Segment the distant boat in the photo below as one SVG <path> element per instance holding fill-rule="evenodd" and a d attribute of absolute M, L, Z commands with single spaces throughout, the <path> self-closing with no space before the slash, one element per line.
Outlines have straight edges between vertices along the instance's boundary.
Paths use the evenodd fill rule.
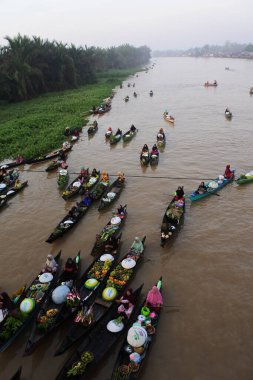
<path fill-rule="evenodd" d="M 229 67 L 225 67 L 225 70 L 230 70 Z"/>
<path fill-rule="evenodd" d="M 204 85 L 206 87 L 211 87 L 209 86 L 216 87 L 218 86 L 218 84 L 216 80 L 212 83 L 209 83 L 209 81 L 205 82 Z"/>

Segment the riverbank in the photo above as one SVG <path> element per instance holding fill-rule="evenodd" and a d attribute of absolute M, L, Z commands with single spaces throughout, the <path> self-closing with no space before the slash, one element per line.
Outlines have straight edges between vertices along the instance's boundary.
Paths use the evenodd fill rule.
<path fill-rule="evenodd" d="M 77 89 L 43 95 L 35 99 L 19 103 L 4 105 L 0 106 L 1 121 L 0 126 L 0 161 L 9 158 L 14 158 L 19 155 L 29 158 L 46 153 L 59 147 L 66 138 L 64 132 L 66 127 L 76 128 L 80 129 L 87 124 L 89 112 L 93 105 L 99 105 L 103 99 L 111 95 L 113 89 L 120 84 L 123 80 L 141 70 L 139 67 L 134 69 L 118 70 L 113 70 L 99 74 L 97 83 L 81 87 Z"/>

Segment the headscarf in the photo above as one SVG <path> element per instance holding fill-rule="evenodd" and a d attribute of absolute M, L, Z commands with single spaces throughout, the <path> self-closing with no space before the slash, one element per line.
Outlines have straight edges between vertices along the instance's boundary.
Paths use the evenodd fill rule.
<path fill-rule="evenodd" d="M 122 297 L 122 300 L 127 300 L 129 303 L 134 304 L 134 297 L 132 288 L 128 288 L 130 289 L 127 289 L 124 293 Z M 129 292 L 131 294 L 126 294 Z"/>
<path fill-rule="evenodd" d="M 163 305 L 163 299 L 161 294 L 157 286 L 153 286 L 153 287 L 148 293 L 147 297 L 146 302 L 152 306 L 155 307 Z"/>
<path fill-rule="evenodd" d="M 143 250 L 143 244 L 139 237 L 135 237 L 134 241 L 131 247 L 133 249 L 138 252 L 142 252 Z"/>
<path fill-rule="evenodd" d="M 58 265 L 54 259 L 54 258 L 50 253 L 47 257 L 46 263 L 46 267 L 50 268 L 53 271 L 56 267 L 57 269 Z"/>

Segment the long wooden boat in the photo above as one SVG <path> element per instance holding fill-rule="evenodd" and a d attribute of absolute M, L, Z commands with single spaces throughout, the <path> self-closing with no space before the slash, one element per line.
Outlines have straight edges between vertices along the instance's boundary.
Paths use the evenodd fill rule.
<path fill-rule="evenodd" d="M 62 196 L 63 199 L 66 200 L 78 194 L 81 188 L 81 185 L 87 183 L 90 177 L 89 175 L 85 175 L 83 183 L 82 181 L 81 183 L 81 174 L 79 174 L 78 177 L 75 178 L 63 193 Z M 73 186 L 76 184 L 77 185 L 79 182 L 79 186 Z M 90 168 L 87 168 L 87 173 L 89 169 Z"/>
<path fill-rule="evenodd" d="M 59 168 L 61 165 L 63 161 L 61 160 L 53 160 L 55 161 L 51 162 L 45 170 L 46 172 L 50 172 L 55 170 Z M 67 160 L 67 155 L 66 158 Z"/>
<path fill-rule="evenodd" d="M 15 196 L 15 195 L 21 191 L 28 185 L 28 181 L 26 181 L 22 183 L 20 187 L 15 189 L 15 187 L 12 187 L 8 188 L 7 193 L 6 191 L 7 198 L 11 198 Z"/>
<path fill-rule="evenodd" d="M 25 294 L 25 298 L 23 302 L 28 298 L 30 304 L 34 304 L 33 308 L 30 312 L 25 314 L 17 310 L 16 316 L 7 316 L 3 325 L 0 326 L 0 352 L 2 352 L 10 346 L 13 341 L 17 338 L 24 329 L 30 325 L 32 321 L 36 316 L 40 309 L 47 295 L 50 291 L 54 285 L 57 279 L 58 275 L 58 270 L 53 276 L 52 280 L 45 284 L 40 283 L 38 275 L 35 278 L 30 285 L 26 290 Z M 55 261 L 59 262 L 61 254 L 61 250 L 55 257 Z"/>
<path fill-rule="evenodd" d="M 112 134 L 110 137 L 110 145 L 116 144 L 117 143 L 121 140 L 122 136 L 122 131 L 119 132 L 121 133 L 116 134 Z"/>
<path fill-rule="evenodd" d="M 110 380 L 116 380 L 120 379 L 129 380 L 135 380 L 139 378 L 146 359 L 151 346 L 154 341 L 155 335 L 158 325 L 160 317 L 160 312 L 155 312 L 152 307 L 148 307 L 149 310 L 149 315 L 143 317 L 142 312 L 143 308 L 145 307 L 146 299 L 140 307 L 138 312 L 138 316 L 142 315 L 142 322 L 139 319 L 135 322 L 139 324 L 147 331 L 148 336 L 144 344 L 140 347 L 135 347 L 131 346 L 128 342 L 127 337 L 124 339 L 114 366 L 113 372 Z M 134 352 L 140 353 L 139 354 L 140 363 L 135 363 L 130 361 L 129 355 Z M 162 278 L 161 276 L 156 285 L 160 291 L 162 287 Z M 149 316 L 150 314 L 155 316 L 155 318 Z"/>
<path fill-rule="evenodd" d="M 104 209 L 115 202 L 120 196 L 125 184 L 126 183 L 118 178 L 111 184 L 111 185 L 106 192 L 102 198 L 99 205 L 98 210 L 100 211 Z"/>
<path fill-rule="evenodd" d="M 244 175 L 245 174 L 240 175 L 240 176 L 236 181 L 237 184 L 240 185 L 246 184 L 252 182 L 253 182 L 253 171 L 252 171 L 248 173 Z"/>
<path fill-rule="evenodd" d="M 97 235 L 96 240 L 92 249 L 91 254 L 91 255 L 96 256 L 103 253 L 106 244 L 110 236 L 117 236 L 123 226 L 127 216 L 127 205 L 125 205 L 122 210 L 120 214 L 118 212 L 115 214 L 113 216 L 106 225 L 103 229 L 100 234 Z"/>
<path fill-rule="evenodd" d="M 204 85 L 204 87 L 217 87 L 218 85 L 218 83 L 216 82 L 211 83 L 207 82 L 205 82 Z"/>
<path fill-rule="evenodd" d="M 232 182 L 234 179 L 234 175 L 229 179 L 220 180 L 219 177 L 218 177 L 213 180 L 206 183 L 205 184 L 206 188 L 207 186 L 207 191 L 199 194 L 195 191 L 190 194 L 189 197 L 191 201 L 196 201 L 200 199 L 204 198 L 213 194 L 220 190 L 228 184 Z"/>
<path fill-rule="evenodd" d="M 25 165 L 26 163 L 26 159 L 21 160 L 23 161 L 15 161 L 8 163 L 7 163 L 0 165 L 0 168 L 4 168 L 3 167 L 7 169 L 10 169 L 18 166 Z"/>
<path fill-rule="evenodd" d="M 50 235 L 46 241 L 47 243 L 51 243 L 60 237 L 64 235 L 74 227 L 83 217 L 91 206 L 86 206 L 81 203 L 77 203 L 76 206 L 73 206 L 66 216 L 61 220 Z"/>
<path fill-rule="evenodd" d="M 11 378 L 10 380 L 19 380 L 21 379 L 22 367 L 23 366 L 20 366 L 17 371 Z"/>
<path fill-rule="evenodd" d="M 78 313 L 73 320 L 67 334 L 55 352 L 55 356 L 60 355 L 66 351 L 73 344 L 88 333 L 102 317 L 100 304 L 97 304 L 101 297 L 102 291 L 108 278 L 110 273 L 117 263 L 120 252 L 120 247 L 121 233 L 117 240 L 117 244 L 114 251 L 108 249 L 107 257 L 111 256 L 107 262 L 104 261 L 105 256 L 104 254 L 93 260 L 93 261 L 77 282 L 76 286 L 80 294 L 81 304 Z M 92 320 L 89 320 L 89 308 L 92 303 Z M 107 312 L 109 303 L 103 311 Z"/>
<path fill-rule="evenodd" d="M 137 128 L 135 131 L 132 131 L 130 128 L 125 134 L 124 133 L 122 137 L 123 141 L 124 142 L 128 142 L 137 134 L 138 130 Z"/>
<path fill-rule="evenodd" d="M 71 308 L 67 306 L 66 298 L 60 303 L 55 303 L 52 296 L 55 289 L 65 283 L 68 287 L 70 292 L 74 291 L 76 280 L 80 266 L 80 250 L 75 257 L 74 260 L 75 261 L 77 270 L 73 277 L 71 282 L 66 279 L 66 272 L 63 270 L 58 279 L 56 283 L 47 297 L 40 310 L 36 319 L 33 323 L 31 333 L 27 341 L 25 349 L 25 355 L 30 355 L 41 342 L 45 338 L 58 328 L 61 324 L 72 316 L 74 312 Z"/>
<path fill-rule="evenodd" d="M 29 164 L 33 164 L 38 163 L 52 159 L 53 159 L 59 156 L 61 152 L 62 151 L 66 152 L 71 150 L 72 149 L 72 145 L 68 146 L 70 147 L 64 148 L 60 148 L 52 152 L 45 155 L 34 158 L 33 158 L 26 160 L 26 163 Z"/>
<path fill-rule="evenodd" d="M 173 116 L 166 113 L 164 113 L 164 119 L 168 122 L 172 124 L 174 124 L 175 120 L 175 118 Z"/>
<path fill-rule="evenodd" d="M 113 333 L 107 329 L 109 322 L 116 320 L 116 324 L 118 323 L 120 315 L 118 311 L 118 305 L 116 302 L 98 328 L 91 332 L 88 343 L 85 341 L 79 346 L 66 363 L 56 378 L 56 380 L 60 380 L 72 378 L 77 379 L 83 379 L 86 375 L 86 367 L 89 372 L 97 366 L 105 355 L 113 346 L 124 333 L 135 318 L 138 303 L 143 285 L 142 285 L 133 292 L 134 300 L 133 308 L 129 318 L 121 317 L 121 329 L 118 331 Z M 75 369 L 81 366 L 84 361 L 87 361 L 83 368 L 76 373 Z"/>
<path fill-rule="evenodd" d="M 183 222 L 185 210 L 185 199 L 183 198 L 182 200 L 178 201 L 175 200 L 175 196 L 173 198 L 167 207 L 165 213 L 163 217 L 161 228 L 161 246 L 164 247 L 164 246 L 167 241 L 172 239 L 178 232 Z"/>
<path fill-rule="evenodd" d="M 140 161 L 142 165 L 148 165 L 149 163 L 150 157 L 149 150 L 148 152 L 144 152 L 142 151 L 140 155 Z"/>

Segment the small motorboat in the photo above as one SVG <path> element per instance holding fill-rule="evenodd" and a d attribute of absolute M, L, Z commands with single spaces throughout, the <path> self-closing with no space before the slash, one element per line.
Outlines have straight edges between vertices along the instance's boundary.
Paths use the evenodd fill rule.
<path fill-rule="evenodd" d="M 213 83 L 211 83 L 208 81 L 204 83 L 204 86 L 207 87 L 217 87 L 218 85 L 217 81 L 215 79 Z"/>

